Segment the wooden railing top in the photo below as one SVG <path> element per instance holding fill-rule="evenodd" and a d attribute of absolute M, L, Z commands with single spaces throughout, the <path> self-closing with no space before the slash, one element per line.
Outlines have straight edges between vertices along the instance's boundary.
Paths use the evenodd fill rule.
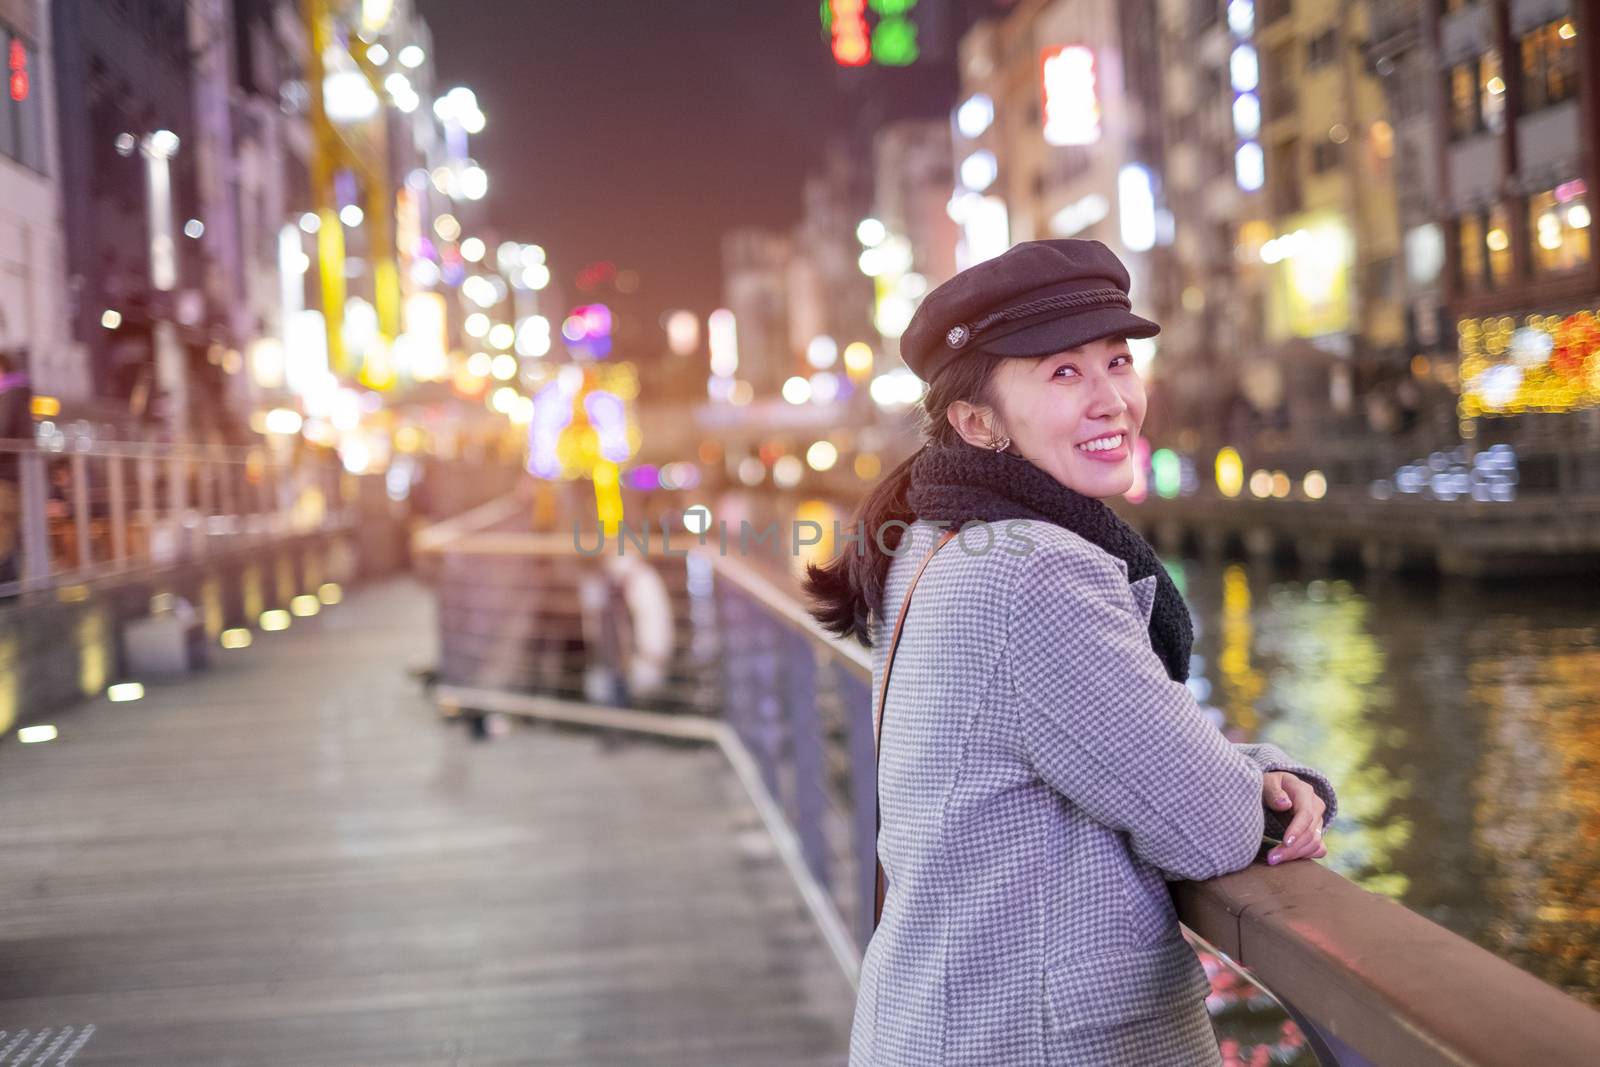
<path fill-rule="evenodd" d="M 508 493 L 461 514 L 418 530 L 412 537 L 412 550 L 418 553 L 437 553 L 448 549 L 452 551 L 494 551 L 493 546 L 505 544 L 503 551 L 535 551 L 528 546 L 548 542 L 550 551 L 556 550 L 558 541 L 568 552 L 572 551 L 570 538 L 529 533 L 491 533 L 486 531 L 530 507 L 529 501 L 520 493 Z"/>
<path fill-rule="evenodd" d="M 796 599 L 792 590 L 786 590 L 751 565 L 737 558 L 697 548 L 696 552 L 702 554 L 711 561 L 717 575 L 730 582 L 757 601 L 773 615 L 808 636 L 842 662 L 855 677 L 870 686 L 873 680 L 871 652 L 856 642 L 839 637 L 825 630 Z"/>
<path fill-rule="evenodd" d="M 1423 1067 L 1521 1067 L 1525 1065 L 1588 1067 L 1600 1062 L 1600 1012 L 1391 900 L 1367 891 L 1319 864 L 1296 862 L 1278 868 L 1259 864 L 1212 881 L 1174 885 L 1180 920 L 1193 932 L 1248 969 L 1274 994 L 1293 1004 L 1373 1063 Z"/>

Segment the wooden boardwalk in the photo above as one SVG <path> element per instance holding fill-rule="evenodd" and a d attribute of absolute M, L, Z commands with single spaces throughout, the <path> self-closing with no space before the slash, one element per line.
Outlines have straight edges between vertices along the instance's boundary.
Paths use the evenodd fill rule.
<path fill-rule="evenodd" d="M 408 668 L 432 662 L 433 627 L 428 592 L 403 581 L 367 590 L 282 634 L 257 634 L 253 648 L 223 653 L 211 671 L 120 705 L 100 700 L 58 717 L 59 740 L 0 745 L 0 1064 L 408 1065 L 419 1064 L 843 1064 L 854 997 L 732 773 L 717 751 L 526 726 L 485 744 L 440 721 Z"/>

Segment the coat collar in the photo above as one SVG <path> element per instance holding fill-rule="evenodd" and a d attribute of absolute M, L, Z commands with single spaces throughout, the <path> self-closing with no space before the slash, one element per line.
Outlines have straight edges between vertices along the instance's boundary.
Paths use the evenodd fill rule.
<path fill-rule="evenodd" d="M 1141 611 L 1144 622 L 1148 628 L 1155 601 L 1159 582 L 1154 574 L 1130 583 L 1130 588 L 1134 601 Z"/>

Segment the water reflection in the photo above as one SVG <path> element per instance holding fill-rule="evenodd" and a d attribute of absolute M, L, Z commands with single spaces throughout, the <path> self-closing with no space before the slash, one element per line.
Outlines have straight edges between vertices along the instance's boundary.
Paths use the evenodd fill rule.
<path fill-rule="evenodd" d="M 1328 865 L 1370 890 L 1383 893 L 1593 1004 L 1600 1000 L 1600 796 L 1600 634 L 1591 611 L 1556 588 L 1500 589 L 1366 577 L 1338 580 L 1286 578 L 1261 569 L 1186 561 L 1187 596 L 1198 617 L 1197 651 L 1216 668 L 1209 679 L 1233 736 L 1274 742 L 1313 761 L 1339 783 L 1342 810 L 1329 839 Z"/>
<path fill-rule="evenodd" d="M 1514 610 L 1500 613 L 1491 632 L 1474 635 L 1465 699 L 1483 717 L 1485 745 L 1482 768 L 1472 791 L 1478 849 L 1487 859 L 1485 885 L 1502 906 L 1488 916 L 1482 939 L 1509 959 L 1568 989 L 1587 992 L 1589 1001 L 1600 1004 L 1600 780 L 1600 634 L 1593 625 L 1550 625 Z"/>

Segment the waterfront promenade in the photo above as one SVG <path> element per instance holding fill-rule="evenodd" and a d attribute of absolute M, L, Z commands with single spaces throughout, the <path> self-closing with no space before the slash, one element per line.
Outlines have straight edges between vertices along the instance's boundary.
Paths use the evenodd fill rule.
<path fill-rule="evenodd" d="M 412 670 L 432 664 L 436 636 L 431 598 L 421 586 L 405 580 L 365 588 L 321 615 L 222 655 L 211 671 L 119 705 L 100 700 L 58 715 L 59 738 L 45 744 L 0 744 L 0 1046 L 32 1064 L 266 1064 L 329 1067 L 471 1064 L 835 1064 L 843 1061 L 853 996 L 734 774 L 717 750 L 523 725 L 488 745 L 443 722 Z"/>

